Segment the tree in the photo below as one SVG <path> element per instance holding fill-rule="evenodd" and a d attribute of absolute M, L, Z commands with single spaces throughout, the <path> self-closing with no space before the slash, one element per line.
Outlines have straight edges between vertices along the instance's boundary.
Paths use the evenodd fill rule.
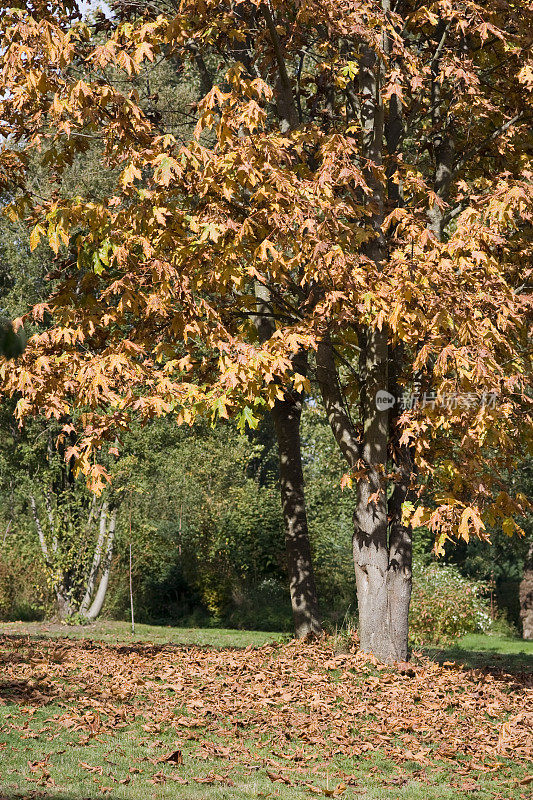
<path fill-rule="evenodd" d="M 106 500 L 97 505 L 94 496 L 87 519 L 82 522 L 76 514 L 73 520 L 68 520 L 71 524 L 65 529 L 66 518 L 65 503 L 61 503 L 55 514 L 48 495 L 44 495 L 47 521 L 45 526 L 33 493 L 30 501 L 43 558 L 56 596 L 59 617 L 64 620 L 76 616 L 93 622 L 102 610 L 108 587 L 114 543 L 116 520 L 116 508 L 110 511 Z M 87 540 L 91 538 L 91 526 L 98 524 L 98 533 L 92 554 L 87 552 Z M 80 533 L 85 536 L 80 554 Z"/>
<path fill-rule="evenodd" d="M 41 562 L 47 585 L 55 598 L 56 612 L 62 620 L 77 615 L 92 621 L 99 615 L 106 597 L 114 545 L 117 511 L 116 495 L 99 499 L 88 491 L 84 480 L 74 478 L 72 470 L 65 464 L 62 449 L 54 444 L 59 433 L 57 424 L 40 419 L 32 420 L 23 431 L 18 430 L 13 418 L 11 404 L 5 404 L 0 419 L 2 445 L 0 449 L 0 490 L 3 502 L 8 506 L 4 515 L 5 527 L 4 544 L 7 551 L 11 534 L 15 535 L 15 561 L 26 549 L 38 554 L 34 561 Z"/>
<path fill-rule="evenodd" d="M 321 629 L 307 526 L 300 448 L 299 423 L 301 414 L 301 392 L 287 391 L 283 400 L 277 398 L 273 403 L 272 414 L 278 440 L 280 481 L 285 523 L 285 534 L 290 580 L 290 591 L 294 617 L 296 636 L 301 637 L 319 634 Z M 169 98 L 167 85 L 171 80 L 172 72 L 180 72 L 171 66 L 170 70 L 163 71 L 166 80 L 161 87 L 161 76 L 152 71 L 146 82 L 151 88 L 148 99 L 151 103 L 153 97 L 165 94 L 167 103 L 177 103 L 178 108 L 181 100 L 171 93 Z M 194 62 L 201 65 L 200 75 L 202 87 L 207 91 L 213 84 L 208 68 L 195 50 Z M 268 316 L 261 312 L 261 301 L 259 301 L 256 326 L 260 338 L 264 329 L 270 327 Z M 174 107 L 165 120 L 168 130 L 175 131 L 174 117 L 178 111 Z M 132 15 L 132 8 L 126 4 L 119 4 L 121 12 L 129 20 Z M 161 127 L 163 115 L 151 109 L 150 115 Z M 89 146 L 84 143 L 82 151 L 86 157 L 89 152 Z M 69 162 L 67 172 L 77 171 L 74 165 Z M 70 176 L 68 191 L 72 191 L 72 177 Z M 109 28 L 112 24 L 106 21 L 105 26 Z M 135 5 L 133 13 L 139 11 Z M 61 192 L 65 188 L 63 179 Z M 186 83 L 191 83 L 189 76 Z"/>
<path fill-rule="evenodd" d="M 32 339 L 17 370 L 3 373 L 7 391 L 21 393 L 20 417 L 41 408 L 60 419 L 72 402 L 83 411 L 83 436 L 68 453 L 99 487 L 106 476 L 92 456 L 134 413 L 146 417 L 175 409 L 182 422 L 205 410 L 223 418 L 240 408 L 242 422 L 255 422 L 257 404 L 271 407 L 310 386 L 297 360 L 304 353 L 316 353 L 316 373 L 331 426 L 349 468 L 345 483 L 356 480 L 353 542 L 362 647 L 383 660 L 405 659 L 411 575 L 411 527 L 428 520 L 440 546 L 452 535 L 483 537 L 486 523 L 514 530 L 526 498 L 509 492 L 501 477 L 516 461 L 530 424 L 529 362 L 526 341 L 528 299 L 523 265 L 531 253 L 531 77 L 525 2 L 476 4 L 443 0 L 428 7 L 312 0 L 304 5 L 293 0 L 230 2 L 181 3 L 179 14 L 157 16 L 147 4 L 143 18 L 91 29 L 58 13 L 38 21 L 25 10 L 11 11 L 4 38 L 2 125 L 11 138 L 2 160 L 19 166 L 20 194 L 11 209 L 34 222 L 33 242 L 45 236 L 56 253 L 63 283 L 49 302 L 34 309 L 35 320 L 50 314 L 55 324 Z M 173 58 L 186 68 L 201 52 L 218 59 L 213 88 L 194 109 L 195 133 L 182 141 L 161 131 L 157 115 L 135 86 L 155 58 Z M 104 162 L 122 168 L 114 194 L 97 203 L 59 194 L 37 205 L 23 180 L 25 155 L 42 147 L 42 158 L 57 174 L 86 148 L 87 137 L 97 137 Z M 258 284 L 275 329 L 263 342 L 257 338 Z M 432 477 L 440 491 L 413 509 Z M 120 92 L 110 76 L 121 73 L 127 89 Z M 402 394 L 418 401 L 388 408 Z M 339 364 L 351 378 L 341 387 Z"/>

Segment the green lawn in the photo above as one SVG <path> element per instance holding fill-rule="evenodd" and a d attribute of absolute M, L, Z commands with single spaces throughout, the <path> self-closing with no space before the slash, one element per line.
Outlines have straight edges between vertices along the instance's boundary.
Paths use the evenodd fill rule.
<path fill-rule="evenodd" d="M 23 622 L 0 623 L 0 634 L 8 634 L 51 637 L 56 638 L 66 637 L 81 640 L 93 640 L 105 642 L 110 644 L 140 642 L 159 644 L 174 644 L 217 647 L 215 648 L 259 646 L 272 641 L 284 641 L 289 638 L 287 634 L 255 631 L 245 631 L 229 629 L 207 628 L 182 628 L 167 626 L 155 626 L 135 623 L 135 634 L 131 633 L 131 623 L 117 621 L 99 620 L 90 625 L 74 626 L 55 623 Z"/>
<path fill-rule="evenodd" d="M 286 635 L 222 630 L 201 630 L 137 626 L 134 638 L 126 623 L 100 621 L 95 626 L 75 627 L 20 623 L 0 624 L 0 797 L 51 800 L 125 800 L 277 798 L 295 800 L 320 796 L 370 800 L 523 800 L 530 795 L 532 779 L 530 763 L 531 740 L 524 715 L 533 681 L 519 666 L 533 661 L 532 644 L 499 637 L 465 637 L 450 648 L 432 653 L 443 666 L 417 653 L 409 670 L 381 667 L 355 650 L 334 656 L 332 638 L 318 644 L 288 643 Z M 472 671 L 451 662 L 466 664 L 474 656 L 485 669 Z"/>
<path fill-rule="evenodd" d="M 528 671 L 533 673 L 533 641 L 525 641 L 521 639 L 505 636 L 477 634 L 467 634 L 446 647 L 426 649 L 427 654 L 441 663 L 445 661 L 454 661 L 462 663 L 468 667 L 500 669 L 505 671 L 516 672 Z"/>
<path fill-rule="evenodd" d="M 473 651 L 478 651 L 495 652 L 505 654 L 520 654 L 533 656 L 533 641 L 526 641 L 522 639 L 505 636 L 496 636 L 481 634 L 468 634 L 460 638 L 457 643 L 457 648 Z"/>
<path fill-rule="evenodd" d="M 136 624 L 133 636 L 130 623 L 117 621 L 100 620 L 91 625 L 71 626 L 56 623 L 24 622 L 0 623 L 0 634 L 39 636 L 54 638 L 68 637 L 78 640 L 92 640 L 105 642 L 109 644 L 143 642 L 163 645 L 170 644 L 204 646 L 219 648 L 242 648 L 250 646 L 260 646 L 271 641 L 284 642 L 291 638 L 285 633 L 210 628 L 204 629 Z M 501 635 L 468 634 L 445 646 L 424 648 L 423 652 L 441 663 L 448 660 L 457 661 L 471 667 L 490 667 L 520 671 L 533 670 L 533 642 Z"/>

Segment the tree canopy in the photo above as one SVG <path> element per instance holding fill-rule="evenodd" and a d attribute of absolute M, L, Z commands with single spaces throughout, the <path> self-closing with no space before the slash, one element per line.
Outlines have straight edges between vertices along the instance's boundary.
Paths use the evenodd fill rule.
<path fill-rule="evenodd" d="M 357 481 L 356 556 L 365 581 L 373 548 L 385 561 L 373 564 L 379 583 L 391 568 L 410 572 L 409 525 L 428 521 L 441 547 L 450 535 L 485 537 L 486 527 L 500 524 L 511 534 L 528 501 L 503 481 L 531 439 L 531 361 L 529 345 L 532 178 L 530 2 L 442 0 L 431 4 L 278 0 L 184 0 L 177 7 L 115 2 L 113 18 L 81 22 L 70 4 L 5 4 L 1 59 L 0 128 L 5 140 L 0 157 L 1 184 L 13 197 L 8 211 L 31 222 L 33 247 L 45 238 L 55 255 L 57 289 L 30 313 L 38 328 L 17 364 L 1 367 L 5 391 L 18 395 L 18 418 L 38 412 L 62 421 L 65 434 L 79 437 L 66 451 L 98 491 L 107 477 L 97 453 L 106 444 L 112 448 L 130 418 L 174 413 L 182 423 L 206 412 L 217 418 L 239 413 L 242 425 L 255 425 L 261 408 L 310 385 L 294 358 L 310 353 L 331 426 L 349 468 L 344 482 Z M 111 176 L 111 190 L 95 198 L 64 190 L 63 175 L 94 152 Z M 199 94 L 187 104 L 154 92 L 150 81 L 162 67 L 174 71 L 176 86 L 197 85 Z M 40 191 L 27 180 L 29 163 L 36 159 L 46 178 Z M 378 396 L 394 403 L 391 413 L 376 404 Z M 271 326 L 266 337 L 257 328 L 261 318 Z"/>

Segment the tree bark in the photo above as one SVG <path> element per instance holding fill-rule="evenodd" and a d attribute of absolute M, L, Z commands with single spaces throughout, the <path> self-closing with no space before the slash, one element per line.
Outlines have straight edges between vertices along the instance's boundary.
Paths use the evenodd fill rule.
<path fill-rule="evenodd" d="M 91 601 L 93 595 L 97 576 L 101 565 L 102 555 L 107 531 L 108 503 L 104 501 L 100 509 L 99 532 L 92 563 L 87 582 L 86 590 L 80 605 L 79 610 L 81 614 L 85 614 Z M 89 518 L 89 526 L 91 520 Z"/>
<path fill-rule="evenodd" d="M 302 407 L 302 395 L 286 390 L 283 400 L 276 400 L 271 412 L 278 446 L 279 472 L 291 604 L 296 638 L 322 634 L 322 628 L 308 530 L 301 451 L 300 426 Z M 253 319 L 260 341 L 265 342 L 274 332 L 270 294 L 267 287 L 256 281 L 255 289 L 257 314 Z M 307 359 L 305 353 L 298 353 L 294 360 L 296 370 L 302 375 L 307 372 Z"/>
<path fill-rule="evenodd" d="M 305 502 L 300 437 L 300 424 L 302 409 L 302 397 L 286 392 L 284 401 L 276 400 L 272 413 L 279 448 L 279 471 L 282 507 L 283 511 L 291 603 L 296 637 L 301 638 L 322 633 L 309 537 Z"/>
<path fill-rule="evenodd" d="M 402 519 L 402 505 L 407 498 L 410 486 L 410 476 L 407 469 L 403 469 L 399 481 L 396 485 L 388 502 L 389 520 L 389 550 L 388 589 L 390 617 L 391 638 L 394 644 L 396 655 L 395 660 L 406 661 L 408 654 L 408 629 L 409 611 L 412 589 L 412 530 L 410 525 L 404 525 Z"/>
<path fill-rule="evenodd" d="M 101 566 L 101 573 L 99 585 L 96 594 L 87 614 L 87 618 L 92 621 L 97 618 L 101 611 L 106 596 L 110 573 L 115 532 L 117 511 L 114 508 L 108 518 L 107 537 L 105 554 Z"/>
<path fill-rule="evenodd" d="M 74 611 L 70 600 L 67 593 L 61 588 L 56 587 L 56 596 L 58 611 L 59 618 L 63 621 L 68 619 L 72 615 Z"/>
<path fill-rule="evenodd" d="M 520 610 L 523 632 L 523 639 L 528 640 L 533 640 L 533 541 L 530 545 L 519 590 Z"/>
<path fill-rule="evenodd" d="M 386 473 L 388 436 L 388 410 L 376 407 L 375 398 L 378 391 L 388 389 L 388 356 L 387 335 L 386 330 L 368 329 L 363 353 L 365 384 L 363 403 L 363 432 L 361 454 L 366 474 L 358 480 L 356 508 L 354 515 L 353 551 L 359 614 L 359 633 L 361 649 L 374 654 L 380 660 L 386 662 L 405 659 L 407 655 L 407 641 L 394 641 L 394 630 L 403 631 L 407 627 L 399 624 L 392 626 L 392 620 L 401 617 L 401 609 L 394 608 L 389 577 L 389 564 Z"/>

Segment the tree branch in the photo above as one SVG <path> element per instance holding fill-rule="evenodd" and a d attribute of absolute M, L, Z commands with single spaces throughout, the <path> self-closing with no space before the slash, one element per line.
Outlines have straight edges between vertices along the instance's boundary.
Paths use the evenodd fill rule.
<path fill-rule="evenodd" d="M 465 154 L 462 157 L 454 166 L 454 172 L 457 172 L 468 160 L 481 152 L 502 134 L 506 132 L 509 128 L 521 119 L 526 117 L 525 111 L 521 111 L 512 118 L 498 128 L 478 146 Z"/>
<path fill-rule="evenodd" d="M 280 118 L 280 128 L 283 133 L 296 128 L 299 123 L 299 117 L 291 86 L 281 43 L 274 20 L 266 3 L 262 3 L 260 9 L 266 23 L 272 43 L 278 67 L 278 111 Z"/>
<path fill-rule="evenodd" d="M 335 363 L 332 345 L 328 339 L 323 339 L 318 346 L 316 354 L 316 361 L 317 365 L 316 374 L 327 416 L 339 447 L 350 467 L 354 467 L 360 457 L 360 445 L 355 428 L 345 405 L 340 388 L 337 369 Z"/>

